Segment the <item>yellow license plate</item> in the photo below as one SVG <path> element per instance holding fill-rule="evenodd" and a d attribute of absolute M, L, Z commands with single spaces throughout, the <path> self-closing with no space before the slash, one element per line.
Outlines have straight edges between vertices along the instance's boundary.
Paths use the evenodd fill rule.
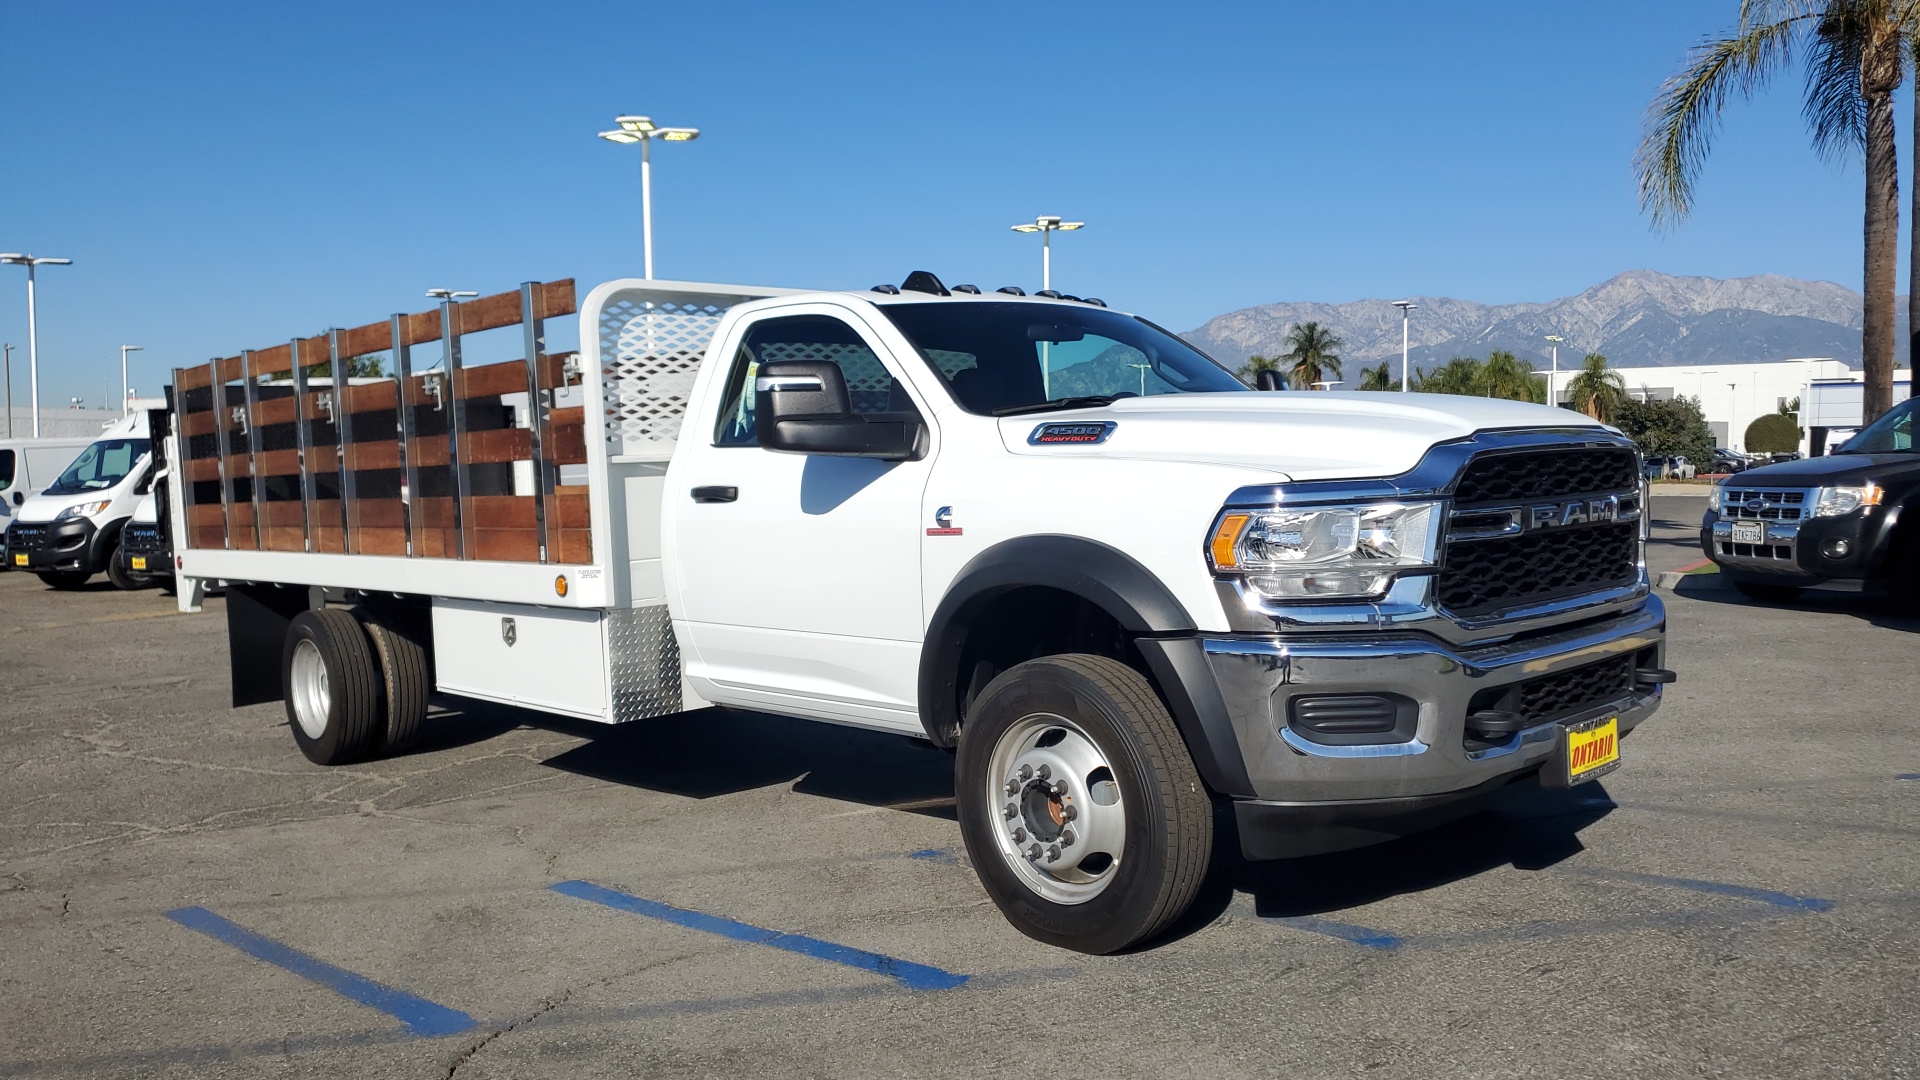
<path fill-rule="evenodd" d="M 1590 722 L 1567 729 L 1567 742 L 1568 780 L 1573 783 L 1595 778 L 1618 764 L 1620 759 L 1618 725 L 1617 717 L 1608 717 L 1603 720 Z"/>
<path fill-rule="evenodd" d="M 147 568 L 147 558 L 143 556 L 132 556 L 130 559 L 131 569 L 138 571 L 145 571 Z"/>
<path fill-rule="evenodd" d="M 14 565 L 23 567 L 28 565 L 28 555 L 24 553 L 15 553 L 13 557 Z"/>

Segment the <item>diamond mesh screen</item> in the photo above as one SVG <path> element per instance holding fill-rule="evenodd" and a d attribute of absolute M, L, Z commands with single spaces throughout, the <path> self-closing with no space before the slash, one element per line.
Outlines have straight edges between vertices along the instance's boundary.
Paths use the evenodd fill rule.
<path fill-rule="evenodd" d="M 666 605 L 635 608 L 616 608 L 607 612 L 613 722 L 621 723 L 683 711 L 683 700 L 679 654 Z"/>
<path fill-rule="evenodd" d="M 730 306 L 758 297 L 747 295 L 672 293 L 637 289 L 616 292 L 600 310 L 598 323 L 608 454 L 666 457 L 677 438 L 697 372 L 719 319 Z"/>

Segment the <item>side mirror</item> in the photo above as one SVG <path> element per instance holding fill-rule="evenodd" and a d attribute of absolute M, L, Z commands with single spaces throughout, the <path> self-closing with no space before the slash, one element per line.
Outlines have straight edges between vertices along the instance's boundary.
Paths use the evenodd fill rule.
<path fill-rule="evenodd" d="M 791 453 L 864 457 L 890 461 L 917 460 L 925 427 L 916 413 L 853 413 L 844 376 L 838 365 L 824 361 L 778 361 L 760 365 L 755 380 L 755 421 L 759 445 L 766 450 Z"/>
<path fill-rule="evenodd" d="M 24 492 L 19 491 L 15 491 L 12 496 L 12 501 L 15 506 L 23 505 L 25 498 Z"/>
<path fill-rule="evenodd" d="M 1275 369 L 1263 369 L 1255 373 L 1255 388 L 1260 391 L 1280 391 L 1285 389 L 1282 373 Z"/>

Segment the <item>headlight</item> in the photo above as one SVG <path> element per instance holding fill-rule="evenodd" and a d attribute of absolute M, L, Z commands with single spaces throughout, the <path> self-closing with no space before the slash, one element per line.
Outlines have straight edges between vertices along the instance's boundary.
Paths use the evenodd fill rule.
<path fill-rule="evenodd" d="M 1257 592 L 1273 598 L 1365 599 L 1383 597 L 1398 573 L 1407 569 L 1433 567 L 1436 555 L 1438 503 L 1336 505 L 1227 512 L 1219 519 L 1208 546 L 1209 561 L 1216 574 L 1240 576 Z"/>
<path fill-rule="evenodd" d="M 1827 487 L 1817 489 L 1813 517 L 1823 517 L 1844 515 L 1858 509 L 1878 505 L 1881 501 L 1884 492 L 1877 484 L 1869 483 L 1863 486 Z"/>
<path fill-rule="evenodd" d="M 72 505 L 59 512 L 54 520 L 59 521 L 82 517 L 89 517 L 104 510 L 111 505 L 111 500 L 105 500 Z"/>

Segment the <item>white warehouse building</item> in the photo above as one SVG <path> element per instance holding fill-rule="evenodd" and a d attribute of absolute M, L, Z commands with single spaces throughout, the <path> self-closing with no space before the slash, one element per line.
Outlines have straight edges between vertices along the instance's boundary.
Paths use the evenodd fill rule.
<path fill-rule="evenodd" d="M 1833 358 L 1805 358 L 1762 363 L 1616 368 L 1631 396 L 1644 400 L 1663 400 L 1681 396 L 1697 398 L 1718 446 L 1742 452 L 1745 430 L 1752 421 L 1795 401 L 1809 402 L 1818 396 L 1830 402 L 1822 416 L 1808 416 L 1802 427 L 1832 428 L 1835 439 L 1859 425 L 1859 391 L 1852 391 L 1851 417 L 1845 416 L 1848 384 L 1859 385 L 1861 372 Z M 1893 398 L 1897 402 L 1908 397 L 1912 371 L 1904 369 L 1895 372 Z M 1558 377 L 1557 396 L 1563 403 L 1572 373 L 1563 368 Z M 1811 431 L 1802 441 L 1802 453 L 1810 453 Z M 1811 389 L 1818 384 L 1823 392 L 1817 395 Z"/>

